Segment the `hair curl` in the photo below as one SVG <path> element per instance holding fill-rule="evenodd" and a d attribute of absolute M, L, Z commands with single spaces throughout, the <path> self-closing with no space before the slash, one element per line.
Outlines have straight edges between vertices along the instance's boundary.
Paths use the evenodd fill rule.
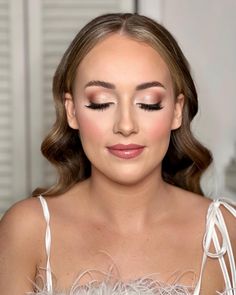
<path fill-rule="evenodd" d="M 42 143 L 41 150 L 43 154 L 57 169 L 59 177 L 57 183 L 45 192 L 45 190 L 39 189 L 35 191 L 36 194 L 44 192 L 44 195 L 56 195 L 61 194 L 67 190 L 76 183 L 85 179 L 91 175 L 91 164 L 84 152 L 78 135 L 78 131 L 72 129 L 68 126 L 64 103 L 64 94 L 67 92 L 73 93 L 73 86 L 77 67 L 89 51 L 99 42 L 111 34 L 117 33 L 122 34 L 136 40 L 150 45 L 162 56 L 169 68 L 172 77 L 176 98 L 181 92 L 185 97 L 185 101 L 183 109 L 183 118 L 181 127 L 171 132 L 170 143 L 166 154 L 162 163 L 162 177 L 166 182 L 196 193 L 203 194 L 200 184 L 200 178 L 212 161 L 212 156 L 208 149 L 196 140 L 191 131 L 190 124 L 198 110 L 198 101 L 196 89 L 190 73 L 190 69 L 187 61 L 174 37 L 161 25 L 149 18 L 141 15 L 128 13 L 114 13 L 99 16 L 88 23 L 76 36 L 64 54 L 56 70 L 53 81 L 53 93 L 56 111 L 56 121 L 49 133 Z"/>

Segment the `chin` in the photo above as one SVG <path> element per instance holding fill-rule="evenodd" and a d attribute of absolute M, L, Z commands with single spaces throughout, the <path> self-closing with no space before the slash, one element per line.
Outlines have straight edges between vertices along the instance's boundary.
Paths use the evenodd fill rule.
<path fill-rule="evenodd" d="M 122 185 L 129 186 L 136 185 L 143 181 L 149 174 L 150 176 L 150 171 L 142 171 L 136 168 L 137 169 L 127 169 L 124 171 L 123 169 L 119 171 L 113 170 L 111 174 L 111 170 L 107 173 L 103 173 L 103 175 L 115 183 Z"/>

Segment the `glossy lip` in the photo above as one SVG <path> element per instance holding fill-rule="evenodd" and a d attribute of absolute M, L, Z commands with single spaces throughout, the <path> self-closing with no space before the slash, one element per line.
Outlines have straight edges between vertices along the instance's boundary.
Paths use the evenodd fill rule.
<path fill-rule="evenodd" d="M 109 146 L 108 145 L 108 149 L 117 150 L 128 150 L 137 149 L 144 148 L 144 146 L 135 144 L 126 144 L 128 145 L 122 144 L 115 144 L 117 145 Z"/>
<path fill-rule="evenodd" d="M 119 144 L 108 147 L 107 147 L 109 152 L 117 157 L 125 159 L 129 159 L 134 158 L 141 154 L 143 152 L 144 148 L 144 146 L 133 144 L 124 145 L 122 144 Z"/>

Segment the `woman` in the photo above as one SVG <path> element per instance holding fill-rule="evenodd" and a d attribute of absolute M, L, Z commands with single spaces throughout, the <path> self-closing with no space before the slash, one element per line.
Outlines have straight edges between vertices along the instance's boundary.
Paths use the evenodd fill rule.
<path fill-rule="evenodd" d="M 79 32 L 65 53 L 54 76 L 53 87 L 57 118 L 52 130 L 42 144 L 43 155 L 58 168 L 58 181 L 51 189 L 34 192 L 40 197 L 32 197 L 17 203 L 5 215 L 1 223 L 0 246 L 0 288 L 3 295 L 38 294 L 124 294 L 213 294 L 218 292 L 229 295 L 236 294 L 235 260 L 236 246 L 236 228 L 235 223 L 236 209 L 222 200 L 212 201 L 204 197 L 200 185 L 201 176 L 212 161 L 210 152 L 195 139 L 190 130 L 190 124 L 198 109 L 197 94 L 189 70 L 188 64 L 177 43 L 167 30 L 149 18 L 135 14 L 108 14 L 95 18 Z"/>

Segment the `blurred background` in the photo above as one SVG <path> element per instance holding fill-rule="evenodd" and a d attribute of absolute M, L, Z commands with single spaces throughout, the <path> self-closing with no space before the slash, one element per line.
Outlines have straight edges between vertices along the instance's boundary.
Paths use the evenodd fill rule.
<path fill-rule="evenodd" d="M 193 123 L 193 130 L 197 138 L 201 140 L 212 152 L 214 157 L 214 163 L 203 178 L 202 184 L 206 195 L 212 198 L 221 197 L 236 199 L 236 61 L 236 0 L 197 0 L 73 0 L 0 0 L 0 215 L 13 203 L 30 195 L 33 189 L 39 186 L 49 186 L 55 179 L 55 172 L 41 155 L 40 150 L 41 142 L 54 120 L 54 113 L 51 89 L 52 77 L 56 67 L 63 53 L 78 30 L 90 20 L 100 14 L 111 12 L 137 12 L 150 17 L 163 24 L 176 38 L 190 63 L 199 95 L 200 111 Z"/>

